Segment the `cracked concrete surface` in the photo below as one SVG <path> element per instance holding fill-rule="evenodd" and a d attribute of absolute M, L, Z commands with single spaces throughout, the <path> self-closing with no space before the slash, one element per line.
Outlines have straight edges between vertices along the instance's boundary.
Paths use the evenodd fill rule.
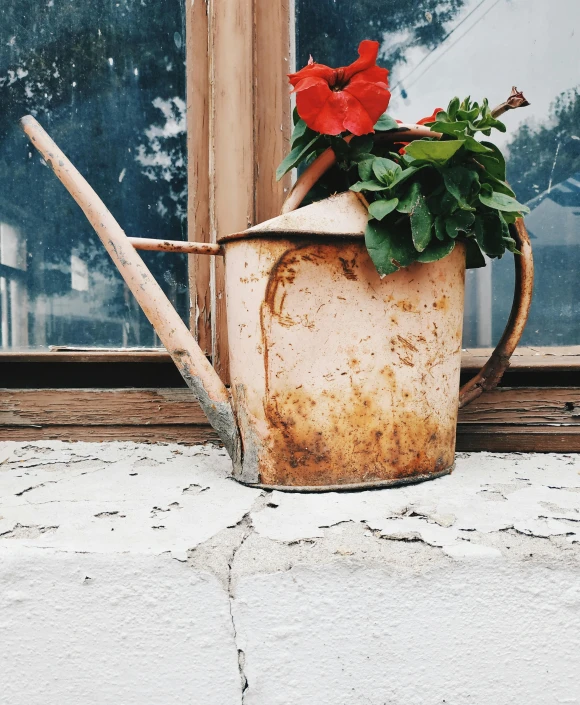
<path fill-rule="evenodd" d="M 571 454 L 459 454 L 454 474 L 415 486 L 351 493 L 299 494 L 267 492 L 241 486 L 230 478 L 231 463 L 221 448 L 200 446 L 40 442 L 0 444 L 0 572 L 3 634 L 10 634 L 0 664 L 0 703 L 140 703 L 198 702 L 210 705 L 396 704 L 580 702 L 577 655 L 580 644 L 580 458 Z M 516 648 L 527 652 L 518 671 L 509 655 Z M 107 628 L 114 643 L 108 651 L 101 642 Z M 478 672 L 483 662 L 496 674 L 494 679 Z"/>

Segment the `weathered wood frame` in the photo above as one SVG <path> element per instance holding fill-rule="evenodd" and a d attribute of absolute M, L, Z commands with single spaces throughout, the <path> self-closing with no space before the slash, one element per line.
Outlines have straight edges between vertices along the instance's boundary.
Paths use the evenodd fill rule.
<path fill-rule="evenodd" d="M 291 118 L 285 75 L 291 68 L 292 0 L 228 0 L 185 0 L 187 28 L 187 81 L 189 181 L 189 240 L 214 243 L 218 234 L 242 229 L 279 214 L 290 181 L 275 182 L 275 168 L 287 151 Z M 94 440 L 177 441 L 189 443 L 218 440 L 189 390 L 167 381 L 173 372 L 167 353 L 126 351 L 80 352 L 0 353 L 1 387 L 17 387 L 9 371 L 18 368 L 35 371 L 36 388 L 4 388 L 0 393 L 0 440 L 33 440 L 37 439 Z M 580 452 L 580 349 L 518 350 L 501 388 L 486 394 L 460 413 L 457 446 L 459 450 Z M 213 258 L 189 256 L 192 328 L 205 352 L 212 357 L 223 379 L 227 381 L 227 343 L 222 264 Z M 74 389 L 56 388 L 54 370 L 65 365 L 87 383 Z M 122 378 L 110 373 L 118 368 L 134 368 L 135 388 L 113 388 L 102 380 Z M 462 368 L 466 376 L 477 372 L 490 351 L 465 353 Z M 93 376 L 95 369 L 103 369 L 102 375 Z M 160 377 L 170 386 L 159 387 Z"/>
<path fill-rule="evenodd" d="M 291 111 L 286 75 L 291 69 L 291 0 L 232 0 L 226 3 L 215 0 L 187 0 L 187 78 L 189 189 L 189 239 L 198 242 L 215 242 L 220 235 L 242 230 L 278 214 L 289 186 L 288 179 L 276 183 L 275 170 L 287 150 L 290 134 Z M 215 367 L 224 381 L 228 382 L 228 349 L 226 328 L 223 259 L 194 258 L 190 265 L 191 317 L 192 327 L 203 350 L 212 357 Z"/>

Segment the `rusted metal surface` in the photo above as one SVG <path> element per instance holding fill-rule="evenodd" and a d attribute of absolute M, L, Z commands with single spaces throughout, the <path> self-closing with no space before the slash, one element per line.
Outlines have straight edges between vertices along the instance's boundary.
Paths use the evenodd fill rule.
<path fill-rule="evenodd" d="M 178 253 L 191 254 L 222 255 L 223 251 L 220 246 L 212 243 L 175 241 L 167 240 L 161 240 L 149 238 L 143 238 L 129 237 L 128 239 L 134 248 L 138 250 L 171 252 Z"/>
<path fill-rule="evenodd" d="M 26 115 L 21 121 L 21 126 L 32 142 L 81 208 L 98 235 L 142 309 L 153 326 L 186 382 L 197 397 L 210 422 L 222 439 L 235 465 L 240 459 L 241 451 L 237 427 L 228 392 L 172 305 L 131 244 L 124 232 L 93 189 L 34 118 Z"/>
<path fill-rule="evenodd" d="M 243 481 L 288 488 L 329 488 L 397 483 L 422 479 L 451 470 L 453 464 L 460 364 L 465 257 L 462 245 L 444 260 L 426 265 L 416 264 L 381 280 L 368 255 L 363 239 L 330 237 L 301 239 L 269 238 L 265 235 L 231 241 L 225 246 L 232 385 L 244 450 L 244 463 L 253 462 L 257 467 L 246 466 Z"/>

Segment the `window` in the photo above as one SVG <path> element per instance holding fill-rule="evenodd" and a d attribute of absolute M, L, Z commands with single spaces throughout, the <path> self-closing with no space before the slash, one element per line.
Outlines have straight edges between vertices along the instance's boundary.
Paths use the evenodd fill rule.
<path fill-rule="evenodd" d="M 312 52 L 316 60 L 336 67 L 352 62 L 359 41 L 365 38 L 381 41 L 380 62 L 390 69 L 391 100 L 389 113 L 409 123 L 431 114 L 435 107 L 444 107 L 453 96 L 479 98 L 488 97 L 493 105 L 506 99 L 513 84 L 522 89 L 532 106 L 504 115 L 508 129 L 505 136 L 495 131 L 491 139 L 508 152 L 508 178 L 520 201 L 526 203 L 532 211 L 525 221 L 530 232 L 536 265 L 535 296 L 529 321 L 521 343 L 525 346 L 580 346 L 580 313 L 578 275 L 580 268 L 580 47 L 578 40 L 580 9 L 577 0 L 560 0 L 556 14 L 565 21 L 554 21 L 554 6 L 544 0 L 440 0 L 388 2 L 381 0 L 317 0 L 296 0 L 297 64 L 303 66 Z M 488 347 L 497 343 L 508 317 L 513 293 L 513 265 L 509 255 L 480 270 L 468 271 L 464 346 Z"/>
<path fill-rule="evenodd" d="M 33 0 L 3 0 L 0 9 L 0 237 L 0 347 L 4 350 L 45 349 L 49 346 L 156 346 L 160 343 L 85 218 L 34 149 L 30 148 L 17 123 L 26 112 L 35 115 L 94 187 L 129 235 L 187 240 L 187 210 L 185 100 L 185 25 L 183 1 L 127 0 L 98 0 L 88 3 L 54 0 L 39 4 Z M 185 320 L 188 314 L 186 258 L 149 253 L 143 256 Z"/>

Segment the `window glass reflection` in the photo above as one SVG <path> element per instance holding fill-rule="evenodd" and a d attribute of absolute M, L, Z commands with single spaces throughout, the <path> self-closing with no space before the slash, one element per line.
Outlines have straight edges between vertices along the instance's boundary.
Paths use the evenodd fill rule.
<path fill-rule="evenodd" d="M 494 132 L 492 139 L 507 153 L 508 179 L 520 200 L 532 209 L 526 220 L 532 238 L 536 267 L 535 298 L 522 345 L 580 345 L 580 48 L 580 6 L 576 0 L 559 0 L 557 7 L 542 0 L 402 0 L 316 0 L 297 0 L 297 65 L 303 66 L 311 53 L 317 61 L 334 66 L 349 64 L 356 56 L 356 47 L 364 37 L 381 41 L 380 62 L 390 69 L 391 102 L 388 113 L 409 123 L 431 114 L 435 107 L 445 107 L 451 97 L 489 98 L 491 105 L 505 101 L 513 84 L 522 89 L 532 106 L 505 114 L 506 135 Z M 464 339 L 465 346 L 490 346 L 498 341 L 510 311 L 513 288 L 513 261 L 507 254 L 483 270 L 468 271 Z"/>
<path fill-rule="evenodd" d="M 0 346 L 4 349 L 41 348 L 49 346 L 157 346 L 159 342 L 84 216 L 17 126 L 18 119 L 28 112 L 36 117 L 92 185 L 129 235 L 186 240 L 185 56 L 183 2 L 176 0 L 161 3 L 150 0 L 96 0 L 88 4 L 65 0 L 4 0 L 0 6 L 0 269 Z M 157 253 L 143 253 L 144 258 L 184 319 L 187 314 L 187 279 L 185 258 Z"/>

